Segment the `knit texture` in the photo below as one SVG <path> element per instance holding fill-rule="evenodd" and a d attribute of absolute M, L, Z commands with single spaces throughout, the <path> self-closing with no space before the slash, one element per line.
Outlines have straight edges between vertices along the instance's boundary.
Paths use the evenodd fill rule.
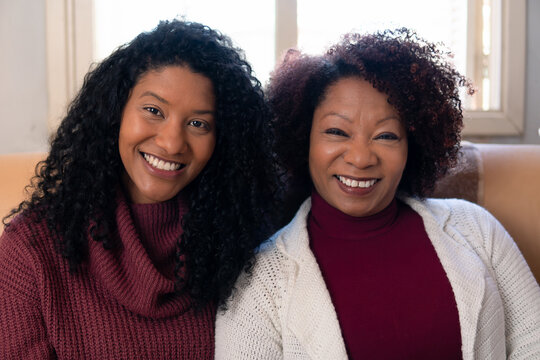
<path fill-rule="evenodd" d="M 460 325 L 463 360 L 540 359 L 540 289 L 519 250 L 508 234 L 492 215 L 480 207 L 462 200 L 441 200 L 429 199 L 422 201 L 403 197 L 404 202 L 422 217 L 424 226 L 451 285 L 457 305 Z M 276 234 L 260 251 L 252 276 L 242 275 L 238 282 L 238 290 L 230 300 L 228 311 L 218 313 L 216 324 L 216 359 L 348 359 L 335 310 L 320 270 L 310 249 L 306 223 L 311 204 L 309 198 L 301 207 L 290 224 Z"/>
<path fill-rule="evenodd" d="M 395 199 L 385 209 L 374 215 L 363 217 L 352 217 L 331 206 L 314 190 L 312 196 L 312 206 L 308 220 L 310 247 L 319 265 L 336 311 L 349 359 L 375 359 L 456 360 L 461 358 L 461 343 L 458 312 L 451 286 L 434 249 L 426 233 L 420 216 L 404 203 Z"/>
<path fill-rule="evenodd" d="M 181 199 L 177 198 L 161 204 L 131 205 L 120 194 L 117 205 L 116 218 L 121 246 L 113 250 L 105 250 L 100 243 L 89 241 L 89 257 L 77 273 L 70 274 L 67 262 L 58 254 L 44 222 L 37 225 L 29 224 L 22 215 L 16 218 L 0 238 L 0 335 L 0 359 L 211 359 L 213 355 L 215 309 L 212 305 L 196 312 L 188 295 L 174 296 L 174 256 L 177 240 L 182 232 L 180 221 L 186 209 Z"/>

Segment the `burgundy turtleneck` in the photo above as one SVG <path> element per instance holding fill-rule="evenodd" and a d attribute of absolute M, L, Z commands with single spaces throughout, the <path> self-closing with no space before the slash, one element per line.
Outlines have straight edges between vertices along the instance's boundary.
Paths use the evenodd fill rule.
<path fill-rule="evenodd" d="M 352 217 L 334 208 L 313 191 L 312 206 L 308 221 L 308 227 L 311 248 L 317 260 L 333 301 L 350 359 L 370 358 L 375 359 L 462 359 L 458 312 L 451 286 L 423 225 L 422 218 L 408 206 L 395 198 L 391 204 L 379 213 L 368 217 Z"/>
<path fill-rule="evenodd" d="M 105 250 L 100 242 L 89 241 L 88 259 L 76 273 L 70 273 L 67 263 L 56 251 L 54 239 L 50 237 L 45 222 L 37 225 L 29 223 L 20 216 L 14 220 L 0 239 L 0 355 L 1 359 L 212 359 L 214 355 L 214 332 L 215 308 L 212 304 L 196 312 L 189 294 L 174 295 L 174 257 L 177 240 L 182 233 L 181 219 L 187 208 L 180 197 L 163 203 L 140 205 L 129 204 L 121 192 L 117 200 L 116 219 L 118 231 L 113 234 L 122 245 L 112 250 Z"/>

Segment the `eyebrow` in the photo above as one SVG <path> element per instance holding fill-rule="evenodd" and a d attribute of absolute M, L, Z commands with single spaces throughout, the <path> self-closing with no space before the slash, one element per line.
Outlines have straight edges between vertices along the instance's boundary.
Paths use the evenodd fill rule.
<path fill-rule="evenodd" d="M 323 116 L 323 118 L 324 118 L 328 116 L 335 116 L 345 120 L 352 123 L 354 121 L 345 115 L 341 114 L 331 111 Z M 376 123 L 377 125 L 383 122 L 394 119 L 395 120 L 400 121 L 400 119 L 395 115 L 390 115 L 388 116 L 383 118 L 376 121 Z"/>
<path fill-rule="evenodd" d="M 195 110 L 192 112 L 198 115 L 204 115 L 206 114 L 215 115 L 215 111 L 207 110 Z"/>
<path fill-rule="evenodd" d="M 390 120 L 395 120 L 400 121 L 399 117 L 398 117 L 395 115 L 390 115 L 386 117 L 381 119 L 376 122 L 377 125 L 383 122 Z"/>
<path fill-rule="evenodd" d="M 146 91 L 139 97 L 141 98 L 146 96 L 150 96 L 155 98 L 159 101 L 168 105 L 169 103 L 167 100 L 162 97 L 151 91 Z M 194 113 L 198 115 L 203 115 L 208 114 L 215 115 L 215 111 L 211 110 L 195 110 Z"/>
<path fill-rule="evenodd" d="M 332 111 L 323 116 L 323 118 L 325 118 L 329 116 L 335 116 L 345 120 L 349 122 L 354 122 L 350 118 L 342 114 Z"/>
<path fill-rule="evenodd" d="M 155 98 L 161 102 L 166 103 L 164 104 L 169 104 L 169 102 L 165 99 L 162 97 L 151 91 L 146 91 L 142 94 L 141 94 L 140 98 L 147 96 L 150 96 Z"/>

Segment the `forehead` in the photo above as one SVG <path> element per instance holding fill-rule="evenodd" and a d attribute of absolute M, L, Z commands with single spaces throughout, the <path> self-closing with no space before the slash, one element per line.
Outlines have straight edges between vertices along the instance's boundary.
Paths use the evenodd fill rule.
<path fill-rule="evenodd" d="M 398 116 L 397 111 L 392 105 L 388 103 L 388 95 L 374 88 L 372 84 L 362 78 L 356 76 L 343 78 L 330 85 L 326 90 L 322 99 L 315 110 L 315 113 L 326 113 L 328 112 L 345 113 L 352 116 L 362 113 L 371 113 L 375 117 L 393 115 Z"/>
<path fill-rule="evenodd" d="M 197 100 L 203 102 L 214 102 L 215 100 L 213 84 L 211 80 L 202 74 L 194 72 L 187 66 L 172 65 L 150 70 L 140 76 L 132 91 L 135 96 L 145 93 L 149 90 L 170 102 L 177 100 Z"/>
<path fill-rule="evenodd" d="M 356 76 L 354 77 L 347 77 L 339 79 L 328 87 L 325 92 L 320 105 L 324 102 L 333 101 L 356 103 L 364 103 L 381 105 L 388 104 L 387 100 L 388 96 L 384 93 L 374 88 L 372 84 L 364 79 Z"/>

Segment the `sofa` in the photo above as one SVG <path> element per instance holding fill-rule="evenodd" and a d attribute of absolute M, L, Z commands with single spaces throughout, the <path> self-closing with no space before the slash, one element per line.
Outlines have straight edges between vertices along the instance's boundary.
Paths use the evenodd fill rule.
<path fill-rule="evenodd" d="M 17 206 L 21 201 L 25 199 L 27 195 L 25 191 L 25 187 L 30 184 L 30 180 L 34 173 L 37 163 L 41 160 L 45 158 L 46 154 L 37 152 L 32 153 L 0 154 L 0 169 L 2 169 L 2 176 L 0 176 L 0 220 L 8 214 L 10 210 Z M 0 234 L 3 230 L 3 222 L 0 221 Z"/>
<path fill-rule="evenodd" d="M 514 239 L 524 256 L 536 279 L 540 284 L 540 145 L 514 145 L 465 143 L 462 147 L 458 164 L 449 174 L 438 183 L 433 197 L 446 198 L 462 198 L 481 205 L 489 211 L 499 220 Z"/>
<path fill-rule="evenodd" d="M 444 178 L 440 180 L 435 189 L 434 197 L 445 198 L 462 198 L 478 204 L 486 208 L 504 225 L 519 247 L 539 283 L 540 283 L 540 145 L 513 145 L 491 144 L 463 143 L 457 166 Z M 3 175 L 0 179 L 0 217 L 4 217 L 8 212 L 28 195 L 23 191 L 34 171 L 37 162 L 46 156 L 42 153 L 23 153 L 17 154 L 0 155 L 0 166 Z M 0 224 L 0 233 L 4 226 Z"/>

